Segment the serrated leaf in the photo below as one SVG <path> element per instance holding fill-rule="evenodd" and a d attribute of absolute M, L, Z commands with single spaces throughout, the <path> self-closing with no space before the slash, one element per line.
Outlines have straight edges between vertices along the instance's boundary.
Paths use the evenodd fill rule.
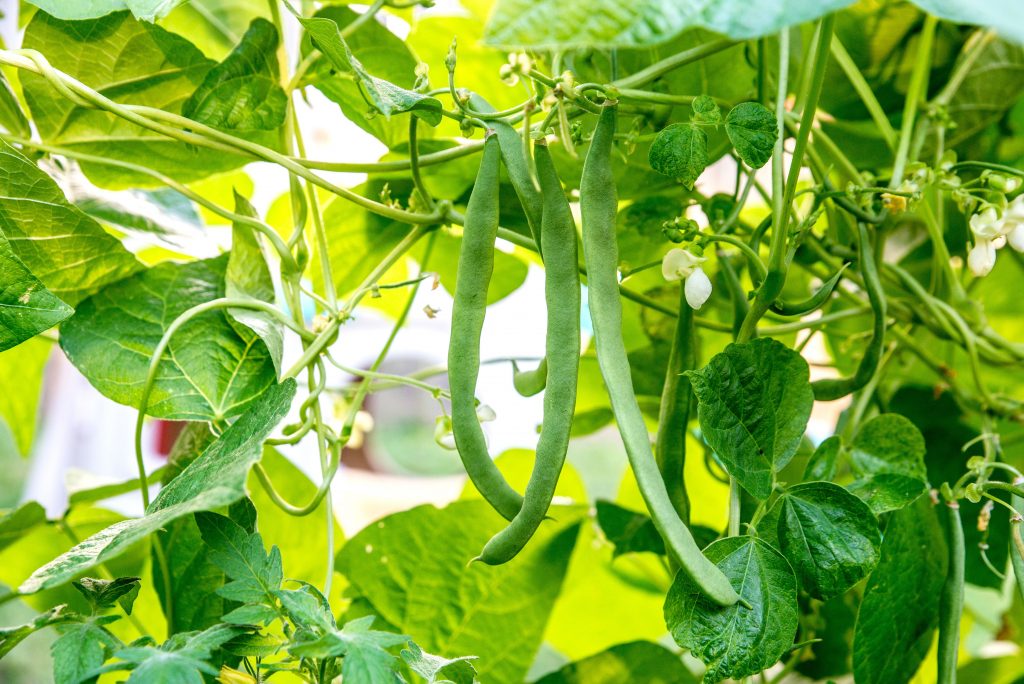
<path fill-rule="evenodd" d="M 297 657 L 319 658 L 342 657 L 342 678 L 356 682 L 383 682 L 393 680 L 399 664 L 399 659 L 385 649 L 409 642 L 408 636 L 370 629 L 375 617 L 367 616 L 345 622 L 341 629 L 329 629 L 312 639 L 292 642 L 288 650 Z"/>
<path fill-rule="evenodd" d="M 260 603 L 275 605 L 274 597 L 283 579 L 280 553 L 275 546 L 268 554 L 264 548 L 262 539 L 258 533 L 249 533 L 229 518 L 215 513 L 201 512 L 195 516 L 203 540 L 211 549 L 210 559 L 233 581 L 218 589 L 218 594 L 225 598 L 247 603 Z"/>
<path fill-rule="evenodd" d="M 704 438 L 715 451 L 731 475 L 752 495 L 763 500 L 770 496 L 775 473 L 786 465 L 799 447 L 813 404 L 807 362 L 796 352 L 771 338 L 759 338 L 743 344 L 730 344 L 701 370 L 687 372 L 698 400 L 698 418 Z"/>
<path fill-rule="evenodd" d="M 110 608 L 117 602 L 125 608 L 126 613 L 131 614 L 132 604 L 137 596 L 141 578 L 137 577 L 122 577 L 111 580 L 84 577 L 73 582 L 73 586 L 84 596 L 94 611 L 98 611 Z"/>
<path fill-rule="evenodd" d="M 17 590 L 23 594 L 30 594 L 66 583 L 82 572 L 124 553 L 133 545 L 169 523 L 194 512 L 210 510 L 230 505 L 245 496 L 245 482 L 252 465 L 260 459 L 263 441 L 288 412 L 296 390 L 295 380 L 290 379 L 269 389 L 248 411 L 225 430 L 223 434 L 177 477 L 161 490 L 148 509 L 145 517 L 119 522 L 84 540 L 62 555 L 35 571 Z"/>
<path fill-rule="evenodd" d="M 743 161 L 753 168 L 760 168 L 771 158 L 774 146 L 778 137 L 778 123 L 774 114 L 760 103 L 752 102 L 744 102 L 732 108 L 726 117 L 725 128 L 728 138 Z"/>
<path fill-rule="evenodd" d="M 424 652 L 416 643 L 410 642 L 407 648 L 402 650 L 400 655 L 412 671 L 424 678 L 428 684 L 433 684 L 443 682 L 455 684 L 474 684 L 476 672 L 472 662 L 476 656 L 466 656 L 450 659 Z"/>
<path fill-rule="evenodd" d="M 0 550 L 16 542 L 36 526 L 46 521 L 46 511 L 38 502 L 30 501 L 13 510 L 6 512 L 0 516 Z"/>
<path fill-rule="evenodd" d="M 803 476 L 804 481 L 822 480 L 827 481 L 832 479 L 835 475 L 838 459 L 843 449 L 843 443 L 841 435 L 833 435 L 820 443 L 815 450 L 808 461 Z"/>
<path fill-rule="evenodd" d="M 268 624 L 279 616 L 278 611 L 269 606 L 260 604 L 247 604 L 226 613 L 219 619 L 227 624 L 250 625 Z"/>
<path fill-rule="evenodd" d="M 121 669 L 133 669 L 127 684 L 146 684 L 150 682 L 158 682 L 170 684 L 198 684 L 204 681 L 202 674 L 216 676 L 219 670 L 208 661 L 213 651 L 221 645 L 242 633 L 242 628 L 220 624 L 201 632 L 176 634 L 158 647 L 150 646 L 132 646 L 117 650 L 114 655 L 126 664 Z"/>
<path fill-rule="evenodd" d="M 55 326 L 73 313 L 73 309 L 47 289 L 14 253 L 4 235 L 0 231 L 0 352 L 5 351 Z"/>
<path fill-rule="evenodd" d="M 676 179 L 690 190 L 709 162 L 707 150 L 707 135 L 699 128 L 691 124 L 676 123 L 668 126 L 660 132 L 650 147 L 648 159 L 651 167 L 659 173 Z"/>
<path fill-rule="evenodd" d="M 649 552 L 661 555 L 665 554 L 664 541 L 648 515 L 636 512 L 604 500 L 597 500 L 596 505 L 597 521 L 606 537 L 615 547 L 613 558 L 626 553 Z"/>
<path fill-rule="evenodd" d="M 944 538 L 935 512 L 926 497 L 921 497 L 916 504 L 893 513 L 886 527 L 878 564 L 869 578 L 859 610 L 853 641 L 853 669 L 857 684 L 888 684 L 910 681 L 930 648 L 938 619 L 939 597 L 946 573 L 947 557 Z"/>
<path fill-rule="evenodd" d="M 273 304 L 275 300 L 275 288 L 261 238 L 251 227 L 235 223 L 232 227 L 232 245 L 225 276 L 225 296 L 232 298 L 253 298 Z M 252 330 L 263 340 L 274 364 L 275 371 L 280 374 L 284 343 L 281 323 L 271 315 L 261 311 L 231 307 L 228 311 L 232 319 Z M 235 192 L 235 213 L 256 218 L 258 214 L 246 198 Z"/>
<path fill-rule="evenodd" d="M 277 53 L 279 39 L 274 24 L 264 19 L 258 18 L 253 20 L 248 30 L 230 55 L 223 61 L 209 70 L 202 83 L 183 105 L 182 114 L 199 122 L 226 130 L 275 130 L 284 124 L 287 105 L 287 97 L 278 82 L 280 75 Z"/>
<path fill-rule="evenodd" d="M 433 126 L 439 124 L 442 117 L 440 101 L 435 98 L 397 86 L 390 82 L 371 75 L 354 55 L 341 34 L 338 25 L 330 19 L 320 16 L 307 18 L 299 16 L 298 21 L 305 28 L 311 39 L 335 68 L 341 72 L 354 75 L 365 89 L 366 95 L 379 112 L 389 119 L 392 114 L 411 112 Z"/>
<path fill-rule="evenodd" d="M 866 504 L 840 486 L 827 482 L 808 482 L 788 488 L 775 506 L 781 506 L 778 527 L 778 536 L 782 552 L 791 563 L 803 588 L 814 597 L 824 601 L 843 593 L 866 576 L 875 566 L 881 541 L 877 520 Z"/>
<path fill-rule="evenodd" d="M 21 625 L 10 627 L 0 628 L 0 659 L 10 652 L 16 645 L 35 632 L 48 626 L 78 620 L 77 616 L 67 610 L 67 605 L 59 605 Z"/>
<path fill-rule="evenodd" d="M 89 681 L 93 672 L 100 668 L 113 651 L 121 645 L 103 626 L 88 623 L 75 623 L 59 629 L 61 636 L 50 646 L 53 660 L 53 672 L 55 684 L 78 684 Z"/>
<path fill-rule="evenodd" d="M 234 655 L 245 657 L 259 657 L 264 658 L 275 654 L 285 645 L 286 641 L 275 635 L 269 634 L 241 634 L 222 645 L 223 650 Z"/>
<path fill-rule="evenodd" d="M 679 573 L 669 590 L 665 603 L 665 620 L 675 641 L 708 666 L 703 681 L 711 684 L 729 678 L 737 679 L 760 672 L 778 661 L 792 646 L 798 624 L 797 583 L 792 569 L 781 553 L 763 541 L 753 537 L 730 537 L 715 542 L 704 550 L 705 555 L 726 575 L 734 588 L 751 607 L 737 605 L 723 608 L 711 602 L 685 573 Z"/>
<path fill-rule="evenodd" d="M 721 121 L 721 111 L 718 105 L 713 98 L 705 94 L 702 94 L 695 98 L 691 105 L 693 114 L 691 118 L 695 122 L 704 124 L 717 126 Z"/>
<path fill-rule="evenodd" d="M 140 22 L 124 11 L 85 21 L 65 21 L 38 11 L 26 27 L 22 47 L 42 52 L 51 65 L 119 103 L 148 106 L 180 115 L 183 105 L 215 65 L 185 38 L 155 25 Z M 24 71 L 21 76 L 25 97 L 42 140 L 91 154 L 144 165 L 186 182 L 239 167 L 250 161 L 248 157 L 200 146 L 188 145 L 98 109 L 79 106 L 55 90 L 44 77 Z M 151 176 L 107 165 L 83 161 L 82 169 L 93 182 L 105 187 L 143 187 L 157 184 Z M 263 132 L 245 137 L 274 147 L 278 144 L 277 132 Z"/>
<path fill-rule="evenodd" d="M 647 641 L 633 641 L 613 646 L 606 650 L 570 664 L 537 680 L 537 684 L 620 684 L 627 681 L 633 684 L 697 684 L 698 678 L 690 673 L 682 663 L 679 657 L 663 646 Z"/>
<path fill-rule="evenodd" d="M 120 403 L 137 407 L 154 349 L 175 318 L 192 307 L 224 296 L 228 255 L 184 264 L 165 262 L 110 286 L 79 305 L 76 314 L 61 327 L 61 345 L 68 358 L 102 394 Z M 240 414 L 275 381 L 276 372 L 266 347 L 257 335 L 246 328 L 232 327 L 223 308 L 199 314 L 176 332 L 161 359 L 146 411 L 148 415 L 178 420 L 220 420 Z"/>
<path fill-rule="evenodd" d="M 0 143 L 0 232 L 8 244 L 0 244 L 0 261 L 3 265 L 4 278 L 0 283 L 5 285 L 8 269 L 18 268 L 8 257 L 12 253 L 52 294 L 72 306 L 101 287 L 122 279 L 141 268 L 141 263 L 95 221 L 67 201 L 64 194 L 53 179 L 7 143 Z M 59 304 L 51 299 L 37 302 L 30 294 L 29 303 L 46 304 L 51 318 L 63 312 Z M 16 301 L 25 295 L 25 291 L 15 291 Z M 23 274 L 21 279 L 28 287 L 27 276 Z M 10 277 L 17 278 L 16 270 L 12 270 Z"/>

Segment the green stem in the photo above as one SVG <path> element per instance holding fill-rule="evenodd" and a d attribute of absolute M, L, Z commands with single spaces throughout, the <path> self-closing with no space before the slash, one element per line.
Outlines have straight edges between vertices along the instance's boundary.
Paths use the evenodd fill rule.
<path fill-rule="evenodd" d="M 926 96 L 927 82 L 937 21 L 936 17 L 930 14 L 925 17 L 924 25 L 919 36 L 919 44 L 906 97 L 899 139 L 890 186 L 895 189 L 902 183 L 906 166 L 916 118 L 919 106 Z"/>
<path fill-rule="evenodd" d="M 956 684 L 956 672 L 960 639 L 960 626 L 964 597 L 965 565 L 965 548 L 964 535 L 958 502 L 950 501 L 945 504 L 947 521 L 948 570 L 940 597 L 939 614 L 940 612 L 937 661 L 938 671 L 937 684 Z"/>
<path fill-rule="evenodd" d="M 875 96 L 873 90 L 840 40 L 838 36 L 832 35 L 831 48 L 832 55 L 854 88 L 875 124 L 890 150 L 896 151 L 897 146 L 897 135 L 883 108 Z"/>

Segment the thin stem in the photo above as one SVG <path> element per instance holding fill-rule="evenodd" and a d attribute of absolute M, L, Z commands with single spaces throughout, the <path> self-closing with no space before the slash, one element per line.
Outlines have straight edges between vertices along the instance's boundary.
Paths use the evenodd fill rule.
<path fill-rule="evenodd" d="M 931 63 L 931 56 L 937 22 L 936 17 L 930 14 L 925 17 L 924 25 L 920 34 L 918 49 L 906 97 L 898 146 L 890 186 L 897 189 L 902 182 L 906 166 L 916 118 L 919 106 L 926 94 L 928 73 Z"/>
<path fill-rule="evenodd" d="M 875 96 L 873 90 L 837 35 L 832 35 L 831 48 L 832 55 L 854 88 L 875 124 L 890 150 L 895 151 L 897 146 L 897 134 L 880 103 Z"/>
<path fill-rule="evenodd" d="M 739 44 L 736 40 L 723 39 L 700 45 L 694 48 L 677 53 L 628 76 L 612 82 L 612 85 L 618 88 L 634 88 L 654 80 L 665 74 L 683 66 L 702 60 L 710 56 Z"/>

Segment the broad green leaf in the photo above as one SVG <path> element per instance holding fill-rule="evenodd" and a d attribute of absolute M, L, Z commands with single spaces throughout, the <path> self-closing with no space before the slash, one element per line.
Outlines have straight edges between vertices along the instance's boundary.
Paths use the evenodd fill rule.
<path fill-rule="evenodd" d="M 649 163 L 654 170 L 662 174 L 676 179 L 688 189 L 692 189 L 695 182 L 709 162 L 707 150 L 707 135 L 702 129 L 692 124 L 672 124 L 660 132 L 649 150 Z"/>
<path fill-rule="evenodd" d="M 140 264 L 114 237 L 105 232 L 99 224 L 69 203 L 56 183 L 33 163 L 4 142 L 0 147 L 0 231 L 9 243 L 9 249 L 42 283 L 50 292 L 72 306 L 101 287 L 126 277 L 139 269 Z M 7 247 L 0 247 L 0 254 L 9 252 Z M 4 273 L 13 266 L 5 262 Z"/>
<path fill-rule="evenodd" d="M 951 22 L 992 28 L 998 33 L 1018 43 L 1024 43 L 1024 7 L 1015 2 L 978 3 L 971 0 L 911 0 L 914 4 L 929 13 Z"/>
<path fill-rule="evenodd" d="M 824 601 L 843 593 L 866 576 L 878 561 L 878 550 L 881 540 L 876 518 L 865 503 L 839 486 L 828 482 L 807 482 L 787 489 L 776 506 L 781 506 L 778 527 L 778 536 L 782 552 L 791 563 L 803 588 L 814 597 Z"/>
<path fill-rule="evenodd" d="M 841 435 L 833 435 L 820 443 L 808 461 L 803 477 L 804 481 L 823 480 L 831 480 L 835 475 L 838 459 L 843 450 L 843 443 Z"/>
<path fill-rule="evenodd" d="M 738 0 L 709 0 L 705 2 L 679 2 L 675 0 L 639 0 L 625 4 L 617 0 L 597 0 L 587 3 L 568 3 L 557 0 L 497 0 L 487 26 L 486 39 L 489 44 L 505 48 L 529 47 L 540 49 L 562 49 L 576 47 L 624 47 L 647 46 L 666 41 L 687 28 L 703 27 L 737 39 L 755 38 L 773 33 L 784 27 L 808 21 L 850 4 L 852 0 L 825 0 L 815 3 L 792 2 L 788 0 L 765 0 L 752 9 L 749 3 Z"/>
<path fill-rule="evenodd" d="M 225 275 L 225 296 L 231 298 L 247 298 L 256 299 L 273 304 L 275 300 L 275 290 L 261 236 L 250 227 L 236 223 L 232 227 L 232 244 Z M 284 343 L 281 323 L 271 315 L 260 311 L 231 307 L 228 311 L 231 318 L 257 334 L 266 346 L 276 372 L 280 374 Z M 258 217 L 257 213 L 247 199 L 235 193 L 235 212 L 243 216 Z"/>
<path fill-rule="evenodd" d="M 76 314 L 61 327 L 61 346 L 69 359 L 101 393 L 120 403 L 138 407 L 151 356 L 175 318 L 192 307 L 224 296 L 227 255 L 213 259 L 183 264 L 163 263 L 108 287 L 79 305 Z M 219 420 L 240 414 L 275 381 L 275 368 L 266 347 L 256 334 L 240 326 L 232 326 L 223 308 L 198 314 L 174 334 L 161 360 L 146 412 L 150 415 L 177 420 Z"/>
<path fill-rule="evenodd" d="M 775 473 L 788 463 L 798 448 L 810 415 L 813 399 L 807 363 L 797 352 L 770 338 L 759 338 L 743 344 L 730 344 L 701 370 L 687 372 L 698 400 L 698 418 L 704 438 L 715 451 L 731 475 L 750 493 L 760 499 L 766 499 L 771 492 Z"/>
<path fill-rule="evenodd" d="M 46 511 L 38 502 L 30 501 L 13 510 L 6 512 L 0 516 L 0 550 L 4 549 L 21 538 L 35 526 L 46 521 Z"/>
<path fill-rule="evenodd" d="M 728 577 L 734 588 L 751 607 L 747 608 L 739 604 L 726 608 L 712 604 L 685 573 L 678 573 L 665 599 L 665 619 L 675 642 L 708 665 L 703 681 L 710 684 L 729 678 L 737 679 L 760 672 L 778 661 L 792 646 L 798 624 L 797 581 L 787 560 L 773 547 L 755 537 L 731 537 L 715 542 L 704 550 L 705 555 Z"/>
<path fill-rule="evenodd" d="M 725 119 L 725 128 L 728 138 L 743 161 L 753 168 L 760 168 L 770 159 L 778 134 L 778 123 L 774 114 L 760 103 L 752 102 L 744 102 L 732 108 Z"/>
<path fill-rule="evenodd" d="M 242 628 L 220 624 L 201 632 L 194 632 L 174 635 L 160 646 L 131 646 L 117 650 L 114 655 L 123 662 L 117 669 L 131 669 L 131 676 L 127 679 L 128 684 L 146 684 L 152 682 L 165 682 L 169 684 L 198 684 L 204 681 L 202 674 L 213 676 L 218 675 L 218 668 L 208 661 L 215 649 L 243 632 Z"/>
<path fill-rule="evenodd" d="M 913 502 L 927 487 L 927 475 L 924 460 L 926 450 L 923 436 L 915 424 L 902 415 L 890 413 L 874 417 L 860 428 L 849 449 L 852 470 L 858 479 L 849 486 L 850 491 L 865 500 L 876 514 L 901 508 Z"/>
<path fill-rule="evenodd" d="M 270 18 L 270 6 L 265 0 L 191 0 L 180 5 L 164 19 L 160 23 L 164 28 L 172 32 L 188 36 L 189 40 L 207 56 L 213 59 L 223 59 L 240 41 L 253 19 L 259 17 Z"/>
<path fill-rule="evenodd" d="M 313 43 L 339 72 L 353 76 L 362 86 L 369 100 L 377 110 L 387 118 L 394 114 L 410 111 L 431 125 L 440 124 L 442 106 L 438 99 L 398 86 L 387 80 L 371 75 L 352 51 L 341 34 L 339 25 L 331 18 L 318 16 L 309 18 L 298 17 L 299 23 L 304 27 Z"/>
<path fill-rule="evenodd" d="M 476 656 L 466 656 L 450 659 L 424 652 L 417 644 L 410 642 L 407 648 L 401 651 L 401 656 L 411 670 L 422 677 L 430 684 L 448 682 L 455 684 L 474 684 L 476 672 L 472 662 Z"/>
<path fill-rule="evenodd" d="M 387 116 L 380 116 L 375 98 L 368 101 L 367 92 L 373 92 L 367 84 L 379 79 L 408 92 L 415 84 L 416 58 L 402 40 L 379 21 L 368 21 L 344 39 L 345 44 L 358 64 L 362 65 L 360 72 L 341 66 L 327 53 L 317 57 L 303 82 L 314 86 L 340 107 L 345 117 L 393 149 L 408 139 L 408 123 L 404 118 L 393 120 Z M 317 12 L 316 20 L 325 31 L 332 22 L 338 28 L 344 28 L 360 15 L 347 6 L 328 6 Z M 313 42 L 303 41 L 303 51 L 306 55 L 314 48 Z M 423 170 L 428 175 L 440 167 L 428 167 Z"/>
<path fill-rule="evenodd" d="M 67 606 L 59 605 L 42 614 L 37 616 L 27 623 L 12 627 L 0 628 L 0 659 L 10 652 L 16 645 L 35 632 L 48 626 L 65 622 L 75 619 L 75 616 L 67 611 Z"/>
<path fill-rule="evenodd" d="M 31 138 L 31 128 L 19 101 L 5 75 L 0 74 L 0 125 L 9 132 L 21 137 Z"/>
<path fill-rule="evenodd" d="M 64 482 L 68 497 L 70 507 L 87 503 L 101 501 L 130 492 L 137 492 L 139 488 L 139 481 L 138 477 L 125 480 L 119 480 L 98 476 L 87 471 L 75 468 L 70 468 L 65 473 Z M 166 467 L 159 467 L 147 474 L 151 482 L 161 481 L 166 472 Z"/>
<path fill-rule="evenodd" d="M 288 98 L 278 83 L 280 68 L 277 57 L 278 37 L 274 24 L 264 19 L 256 18 L 233 52 L 221 63 L 209 70 L 202 83 L 183 105 L 183 115 L 205 124 L 226 130 L 274 130 L 284 124 Z"/>
<path fill-rule="evenodd" d="M 118 641 L 102 626 L 91 622 L 73 623 L 57 629 L 62 634 L 51 646 L 54 680 L 58 684 L 77 684 L 90 681 L 92 673 L 99 669 L 119 645 Z"/>
<path fill-rule="evenodd" d="M 44 368 L 54 345 L 53 341 L 40 337 L 35 337 L 14 348 L 0 354 L 0 377 L 4 378 L 4 382 L 19 388 L 18 392 L 0 392 L 0 420 L 4 421 L 14 438 L 15 445 L 22 456 L 28 456 L 32 446 L 37 422 L 37 411 L 41 393 Z"/>
<path fill-rule="evenodd" d="M 650 552 L 661 555 L 665 554 L 664 542 L 648 515 L 635 512 L 607 501 L 597 500 L 596 505 L 597 521 L 606 537 L 614 546 L 613 559 L 625 553 Z"/>
<path fill-rule="evenodd" d="M 180 114 L 184 104 L 215 64 L 184 38 L 156 26 L 138 21 L 125 11 L 88 21 L 66 22 L 40 12 L 33 17 L 25 31 L 22 47 L 41 51 L 53 67 L 72 76 L 116 102 L 153 107 Z M 22 73 L 23 92 L 42 140 L 82 152 L 145 165 L 185 182 L 241 166 L 250 160 L 245 157 L 177 141 L 100 110 L 81 108 L 57 92 L 41 75 Z M 130 187 L 151 186 L 155 181 L 149 176 L 101 164 L 83 163 L 81 168 L 91 180 L 102 186 Z M 275 146 L 277 135 L 264 134 L 253 139 Z"/>
<path fill-rule="evenodd" d="M 153 563 L 153 580 L 165 611 L 169 600 L 172 614 L 168 630 L 171 634 L 206 628 L 217 623 L 228 609 L 226 601 L 215 592 L 224 583 L 224 573 L 209 559 L 209 548 L 204 545 L 197 526 L 192 516 L 186 516 L 166 526 L 159 533 L 169 577 L 165 577 L 164 570 L 159 562 Z M 168 597 L 167 588 L 171 591 Z"/>
<path fill-rule="evenodd" d="M 247 531 L 229 518 L 215 513 L 196 513 L 196 520 L 204 543 L 211 548 L 210 558 L 232 581 L 217 590 L 219 596 L 244 603 L 261 603 L 273 605 L 275 601 L 274 596 L 283 579 L 280 551 L 274 546 L 268 554 L 264 548 L 263 541 L 259 534 Z"/>
<path fill-rule="evenodd" d="M 947 555 L 944 538 L 936 515 L 927 497 L 920 497 L 915 505 L 893 512 L 886 527 L 878 564 L 868 581 L 858 615 L 853 642 L 853 666 L 857 684 L 891 684 L 910 681 L 930 648 L 938 618 L 939 596 L 946 575 Z"/>
<path fill-rule="evenodd" d="M 617 645 L 599 653 L 566 666 L 537 680 L 537 684 L 620 684 L 626 682 L 633 684 L 696 684 L 699 680 L 684 667 L 679 657 L 661 645 L 646 641 L 636 641 Z"/>
<path fill-rule="evenodd" d="M 994 40 L 985 45 L 950 100 L 948 107 L 948 113 L 955 127 L 950 132 L 946 145 L 956 145 L 972 137 L 989 125 L 999 120 L 1024 94 L 1024 48 L 1018 43 L 1024 43 L 1024 14 L 1015 2 L 1004 8 L 1015 7 L 1021 16 L 1016 25 L 1005 17 L 996 25 L 998 31 L 1006 27 L 1005 35 L 1017 39 L 1016 45 L 1003 40 Z M 984 3 L 963 3 L 977 8 L 984 7 Z"/>
<path fill-rule="evenodd" d="M 174 8 L 186 0 L 27 0 L 44 11 L 62 19 L 75 20 L 98 18 L 113 12 L 129 9 L 139 19 L 150 22 L 154 21 L 165 16 Z"/>
<path fill-rule="evenodd" d="M 579 529 L 579 509 L 557 506 L 551 513 L 555 520 L 544 524 L 524 551 L 511 564 L 495 567 L 467 563 L 504 524 L 485 501 L 453 502 L 444 509 L 422 506 L 384 518 L 361 531 L 347 543 L 337 558 L 337 566 L 359 594 L 368 599 L 379 616 L 402 631 L 414 635 L 417 643 L 431 653 L 472 654 L 478 656 L 479 680 L 501 684 L 522 682 L 539 646 L 553 603 L 558 596 Z M 494 634 L 515 634 L 514 640 L 494 639 Z"/>
<path fill-rule="evenodd" d="M 78 574 L 118 556 L 135 544 L 171 522 L 192 513 L 211 510 L 232 504 L 243 497 L 246 478 L 253 464 L 260 460 L 262 443 L 288 411 L 297 388 L 293 379 L 267 389 L 261 398 L 176 478 L 160 491 L 143 518 L 124 520 L 86 539 L 59 557 L 35 571 L 18 589 L 21 594 L 30 594 L 68 582 Z"/>
<path fill-rule="evenodd" d="M 0 232 L 0 353 L 7 350 L 58 324 L 73 313 L 73 309 L 46 288 L 13 252 L 6 238 Z"/>
<path fill-rule="evenodd" d="M 295 656 L 319 658 L 342 657 L 342 678 L 354 682 L 380 682 L 395 681 L 399 660 L 386 649 L 409 642 L 408 636 L 370 629 L 375 617 L 365 616 L 348 622 L 340 629 L 330 629 L 314 640 L 308 641 L 294 641 L 288 650 Z"/>
<path fill-rule="evenodd" d="M 807 618 L 814 620 L 817 627 L 816 632 L 821 641 L 810 645 L 796 668 L 801 674 L 815 681 L 825 681 L 830 677 L 837 678 L 850 673 L 852 668 L 851 656 L 852 646 L 850 636 L 853 632 L 860 598 L 856 592 L 848 592 L 825 603 L 811 602 L 812 613 Z"/>

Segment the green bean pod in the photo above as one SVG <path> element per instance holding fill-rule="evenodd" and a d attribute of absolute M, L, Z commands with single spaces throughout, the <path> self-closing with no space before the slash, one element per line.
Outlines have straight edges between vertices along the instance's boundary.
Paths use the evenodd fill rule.
<path fill-rule="evenodd" d="M 1018 516 L 1011 520 L 1010 535 L 1010 546 L 1009 553 L 1012 567 L 1020 596 L 1024 600 L 1024 537 L 1021 530 L 1022 522 L 1019 518 L 1020 514 L 1024 513 L 1024 498 L 1015 494 L 1011 498 L 1011 506 L 1018 512 Z M 1024 485 L 1024 478 L 1018 478 L 1013 482 L 1017 487 Z"/>
<path fill-rule="evenodd" d="M 865 224 L 859 221 L 857 225 L 859 263 L 869 301 L 873 312 L 873 328 L 871 340 L 854 374 L 844 378 L 831 378 L 819 380 L 812 383 L 815 399 L 821 401 L 832 401 L 843 397 L 864 387 L 870 380 L 878 368 L 884 346 L 887 310 L 885 295 L 878 272 L 873 249 Z"/>
<path fill-rule="evenodd" d="M 685 522 L 689 522 L 689 501 L 684 478 L 684 470 L 686 454 L 686 436 L 692 398 L 692 392 L 689 379 L 683 373 L 696 367 L 693 320 L 694 312 L 686 301 L 682 286 L 680 289 L 679 312 L 665 377 L 660 405 L 658 427 L 655 443 L 655 458 L 670 500 L 680 518 Z"/>
<path fill-rule="evenodd" d="M 548 372 L 547 358 L 545 356 L 540 362 L 536 368 L 529 370 L 521 370 L 516 362 L 512 360 L 513 372 L 513 385 L 517 393 L 524 397 L 530 397 L 535 395 L 544 390 L 546 385 Z"/>
<path fill-rule="evenodd" d="M 616 125 L 617 106 L 611 100 L 604 105 L 584 164 L 580 188 L 584 254 L 587 267 L 589 308 L 595 335 L 598 360 L 629 461 L 654 524 L 665 541 L 668 553 L 711 600 L 723 606 L 734 605 L 740 598 L 724 574 L 701 553 L 687 527 L 673 507 L 653 454 L 649 435 L 633 389 L 630 367 L 622 335 L 622 309 L 619 297 L 618 264 L 615 225 L 618 201 L 611 165 L 611 156 Z"/>
<path fill-rule="evenodd" d="M 526 490 L 522 507 L 509 525 L 486 544 L 478 560 L 491 565 L 505 563 L 517 555 L 532 537 L 547 514 L 567 453 L 576 401 L 580 351 L 581 290 L 578 266 L 577 233 L 569 205 L 546 145 L 538 145 L 535 152 L 536 162 L 544 199 L 542 236 L 545 248 L 545 297 L 547 309 L 546 366 L 551 379 L 544 394 L 544 416 L 536 453 L 536 461 Z"/>
<path fill-rule="evenodd" d="M 937 663 L 938 669 L 937 684 L 955 684 L 960 637 L 960 625 L 963 607 L 965 571 L 965 543 L 959 505 L 955 500 L 946 503 L 947 526 L 948 566 L 947 574 L 940 596 L 938 650 Z"/>
<path fill-rule="evenodd" d="M 469 477 L 486 500 L 504 517 L 511 520 L 521 508 L 522 498 L 507 482 L 490 457 L 485 437 L 477 416 L 475 394 L 480 365 L 480 340 L 486 312 L 488 287 L 493 273 L 494 250 L 499 218 L 498 197 L 501 160 L 497 137 L 489 131 L 476 180 L 467 207 L 452 312 L 452 324 L 448 360 L 448 367 L 452 415 L 452 430 L 458 452 Z"/>
<path fill-rule="evenodd" d="M 837 272 L 826 281 L 808 298 L 800 302 L 788 303 L 779 298 L 772 304 L 771 309 L 776 313 L 787 316 L 801 316 L 811 313 L 825 304 L 830 298 L 848 265 L 844 264 Z"/>

